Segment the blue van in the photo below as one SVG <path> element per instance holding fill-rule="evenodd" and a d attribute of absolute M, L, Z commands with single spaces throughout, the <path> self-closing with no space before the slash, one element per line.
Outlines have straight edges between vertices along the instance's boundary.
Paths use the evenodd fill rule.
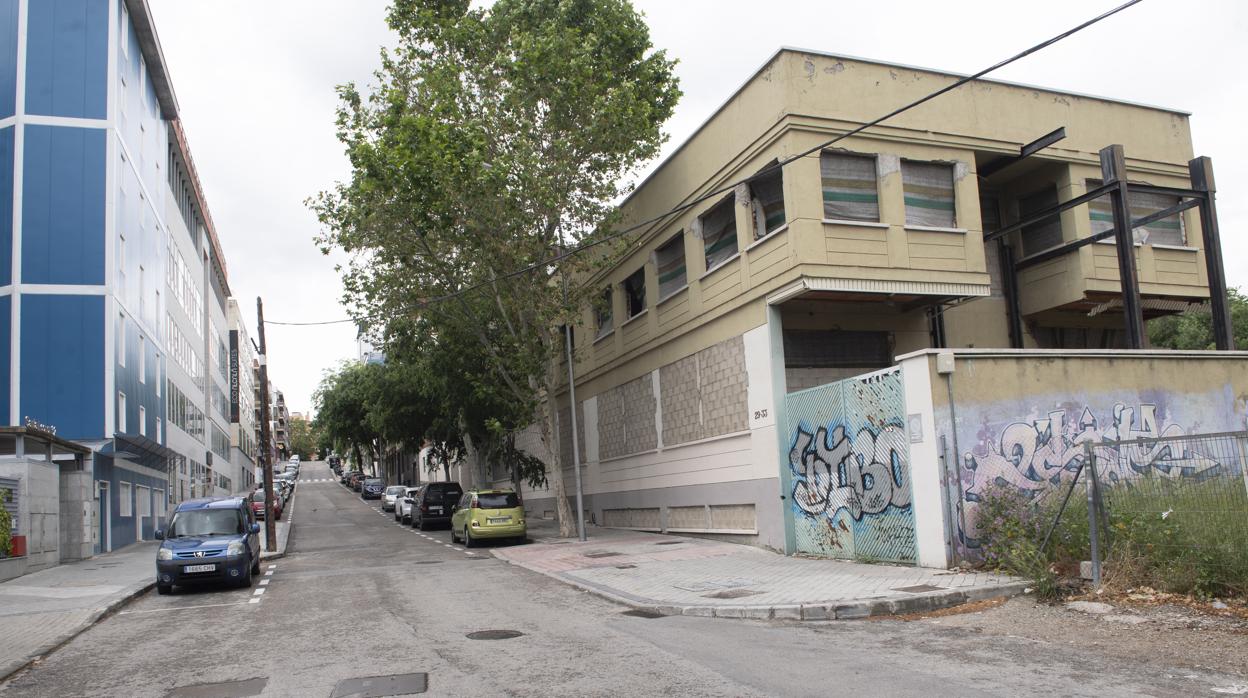
<path fill-rule="evenodd" d="M 162 541 L 157 553 L 157 590 L 159 594 L 169 594 L 175 585 L 187 585 L 205 582 L 228 582 L 240 587 L 251 587 L 253 577 L 260 574 L 259 526 L 247 501 L 241 497 L 212 497 L 185 501 L 177 505 L 165 529 L 158 529 L 154 536 Z"/>

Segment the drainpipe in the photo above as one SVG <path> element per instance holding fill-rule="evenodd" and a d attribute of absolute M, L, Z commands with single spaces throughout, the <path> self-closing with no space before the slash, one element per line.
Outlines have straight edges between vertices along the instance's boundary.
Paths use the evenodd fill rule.
<path fill-rule="evenodd" d="M 953 465 L 958 487 L 957 511 L 959 530 L 964 533 L 967 529 L 963 499 L 965 491 L 961 473 L 962 468 L 961 451 L 959 444 L 953 376 L 955 369 L 955 355 L 951 352 L 943 352 L 937 355 L 937 373 L 945 376 L 946 380 L 948 406 L 950 415 L 951 431 L 954 452 Z M 954 544 L 955 558 L 962 557 L 958 552 L 957 537 L 955 536 Z"/>

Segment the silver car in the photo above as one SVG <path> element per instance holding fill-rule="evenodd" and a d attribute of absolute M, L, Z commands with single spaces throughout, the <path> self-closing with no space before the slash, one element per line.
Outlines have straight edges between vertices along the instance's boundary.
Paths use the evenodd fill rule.
<path fill-rule="evenodd" d="M 411 516 L 413 499 L 420 488 L 418 487 L 406 487 L 403 492 L 397 498 L 395 503 L 394 512 L 395 520 L 401 523 L 407 523 L 411 521 Z"/>
<path fill-rule="evenodd" d="M 397 499 L 406 494 L 408 487 L 399 485 L 394 485 L 386 488 L 381 497 L 381 507 L 383 511 L 395 511 Z"/>

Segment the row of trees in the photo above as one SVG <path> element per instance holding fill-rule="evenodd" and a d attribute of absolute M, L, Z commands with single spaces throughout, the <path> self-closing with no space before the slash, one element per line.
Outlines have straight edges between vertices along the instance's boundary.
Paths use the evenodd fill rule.
<path fill-rule="evenodd" d="M 466 449 L 535 483 L 551 482 L 562 534 L 571 536 L 573 524 L 558 448 L 558 397 L 563 383 L 563 327 L 572 325 L 587 301 L 594 273 L 625 250 L 603 234 L 614 224 L 614 204 L 625 191 L 620 182 L 658 152 L 664 138 L 661 128 L 680 98 L 672 60 L 652 48 L 647 26 L 627 0 L 499 0 L 487 8 L 473 8 L 469 0 L 394 0 L 387 21 L 399 39 L 395 49 L 383 53 L 376 87 L 364 95 L 354 84 L 341 87 L 337 130 L 352 165 L 352 178 L 310 201 L 326 231 L 318 240 L 324 251 L 345 250 L 351 261 L 342 269 L 348 309 L 370 338 L 385 348 L 385 367 L 343 367 L 328 378 L 319 395 L 319 417 L 327 432 L 363 455 L 371 435 L 409 443 L 429 441 L 450 460 Z M 515 435 L 536 421 L 552 460 L 545 466 L 515 447 Z M 562 255 L 569 248 L 593 243 L 593 254 Z M 345 394 L 368 394 L 373 402 L 339 399 Z"/>

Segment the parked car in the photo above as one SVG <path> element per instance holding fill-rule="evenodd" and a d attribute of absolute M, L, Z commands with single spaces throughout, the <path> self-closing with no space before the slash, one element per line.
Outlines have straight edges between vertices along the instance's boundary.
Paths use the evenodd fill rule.
<path fill-rule="evenodd" d="M 383 479 L 374 477 L 363 478 L 360 490 L 362 499 L 381 499 L 384 491 L 386 487 Z"/>
<path fill-rule="evenodd" d="M 466 547 L 473 547 L 485 539 L 514 539 L 523 541 L 527 534 L 524 510 L 516 493 L 511 490 L 473 490 L 464 493 L 454 507 L 451 523 L 452 540 L 462 539 Z"/>
<path fill-rule="evenodd" d="M 283 481 L 289 484 L 292 494 L 298 477 L 294 472 L 286 472 L 276 478 L 275 481 Z"/>
<path fill-rule="evenodd" d="M 275 495 L 279 497 L 283 505 L 283 506 L 288 502 L 293 491 L 293 485 L 289 480 L 279 479 L 274 482 L 274 487 Z"/>
<path fill-rule="evenodd" d="M 328 466 L 336 473 L 340 473 L 342 466 L 341 458 L 339 456 L 331 454 L 328 458 Z"/>
<path fill-rule="evenodd" d="M 451 508 L 463 494 L 462 487 L 456 482 L 435 482 L 426 484 L 421 490 L 418 498 L 414 500 L 412 511 L 412 525 L 422 530 L 427 530 L 428 526 L 449 524 L 451 520 Z"/>
<path fill-rule="evenodd" d="M 258 489 L 252 493 L 249 499 L 251 508 L 256 519 L 264 519 L 265 515 L 265 493 L 263 489 Z M 284 510 L 285 499 L 275 490 L 273 506 L 275 520 L 280 520 Z"/>
<path fill-rule="evenodd" d="M 364 478 L 363 473 L 357 471 L 350 476 L 348 483 L 352 490 L 357 492 L 361 491 Z"/>
<path fill-rule="evenodd" d="M 401 523 L 407 523 L 411 521 L 411 517 L 414 499 L 416 498 L 423 485 L 405 488 L 405 492 L 397 498 L 395 509 L 395 520 Z"/>
<path fill-rule="evenodd" d="M 290 458 L 290 462 L 294 463 L 297 467 L 301 462 L 301 457 L 297 454 L 293 454 Z"/>
<path fill-rule="evenodd" d="M 386 487 L 381 497 L 381 505 L 383 511 L 395 511 L 397 501 L 399 497 L 405 495 L 408 487 L 400 485 L 394 485 Z"/>
<path fill-rule="evenodd" d="M 284 473 L 293 472 L 297 476 L 299 472 L 300 466 L 298 462 L 290 462 L 285 465 L 284 469 Z"/>
<path fill-rule="evenodd" d="M 254 576 L 260 574 L 259 525 L 246 501 L 240 497 L 217 497 L 184 501 L 176 507 L 167 528 L 155 530 L 155 537 L 162 541 L 156 556 L 156 586 L 159 594 L 169 594 L 174 586 L 213 582 L 229 582 L 241 587 L 250 587 Z"/>

